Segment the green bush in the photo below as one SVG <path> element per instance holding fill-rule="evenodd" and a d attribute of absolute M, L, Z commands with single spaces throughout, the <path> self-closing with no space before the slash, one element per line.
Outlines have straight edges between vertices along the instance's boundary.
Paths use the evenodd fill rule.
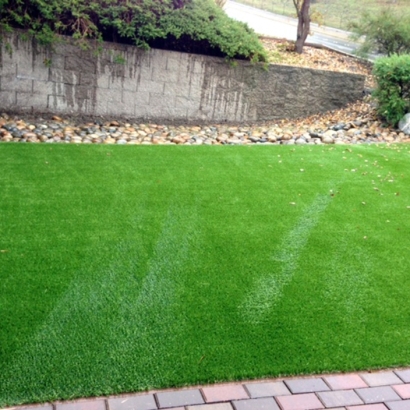
<path fill-rule="evenodd" d="M 7 30 L 14 28 L 26 29 L 43 44 L 52 44 L 60 34 L 71 36 L 81 45 L 86 45 L 88 39 L 93 39 L 131 44 L 144 48 L 158 45 L 177 50 L 224 56 L 230 58 L 240 58 L 266 62 L 266 54 L 255 33 L 245 25 L 231 19 L 211 0 L 17 0 L 0 0 L 0 29 Z"/>
<path fill-rule="evenodd" d="M 183 7 L 192 0 L 52 0 L 0 0 L 0 23 L 3 28 L 15 27 L 27 30 L 43 43 L 48 44 L 54 42 L 56 34 L 60 34 L 72 36 L 80 42 L 87 39 L 112 40 L 122 40 L 133 43 L 142 47 L 147 47 L 147 41 L 163 34 L 158 27 L 160 18 L 175 9 Z"/>
<path fill-rule="evenodd" d="M 231 58 L 235 58 L 248 59 L 254 61 L 267 61 L 267 55 L 256 34 L 246 24 L 232 20 L 211 0 L 192 0 L 192 2 L 182 9 L 176 10 L 168 14 L 161 19 L 160 26 L 167 35 L 164 41 L 164 44 L 174 43 L 174 46 L 164 47 L 175 49 L 182 51 L 199 52 L 207 50 L 206 54 L 224 56 Z"/>
<path fill-rule="evenodd" d="M 397 15 L 391 8 L 387 8 L 376 14 L 372 14 L 367 12 L 362 15 L 359 22 L 351 24 L 350 28 L 353 33 L 352 38 L 355 40 L 364 40 L 358 50 L 358 54 L 362 55 L 366 55 L 370 52 L 378 52 L 389 56 L 393 54 L 401 54 L 410 52 L 410 15 Z"/>
<path fill-rule="evenodd" d="M 376 60 L 373 71 L 377 82 L 377 87 L 374 93 L 375 98 L 378 100 L 378 112 L 383 117 L 391 124 L 396 125 L 403 116 L 410 111 L 410 55 L 393 55 L 390 57 L 386 57 Z"/>

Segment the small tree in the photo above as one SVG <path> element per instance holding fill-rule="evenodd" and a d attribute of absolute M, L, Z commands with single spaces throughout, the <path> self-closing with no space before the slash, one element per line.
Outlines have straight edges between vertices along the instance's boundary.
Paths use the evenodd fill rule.
<path fill-rule="evenodd" d="M 386 8 L 377 14 L 363 13 L 359 22 L 351 24 L 351 29 L 353 33 L 353 40 L 364 39 L 357 52 L 358 54 L 365 55 L 372 51 L 382 53 L 388 55 L 410 53 L 410 15 L 399 15 L 390 8 Z"/>
<path fill-rule="evenodd" d="M 311 2 L 311 0 L 293 0 L 294 5 L 297 13 L 298 20 L 297 35 L 297 39 L 295 45 L 295 51 L 300 54 L 303 52 L 303 47 L 310 30 L 310 15 L 309 11 Z"/>

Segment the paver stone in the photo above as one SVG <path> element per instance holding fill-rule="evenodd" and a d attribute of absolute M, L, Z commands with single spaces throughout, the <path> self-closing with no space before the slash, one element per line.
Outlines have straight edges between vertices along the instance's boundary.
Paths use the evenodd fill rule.
<path fill-rule="evenodd" d="M 383 386 L 379 387 L 375 387 L 360 389 L 356 389 L 356 392 L 366 404 L 373 403 L 381 403 L 387 401 L 401 400 L 399 396 L 390 386 Z"/>
<path fill-rule="evenodd" d="M 208 404 L 193 406 L 187 406 L 186 409 L 189 410 L 233 410 L 232 404 L 228 403 L 211 403 L 213 404 Z"/>
<path fill-rule="evenodd" d="M 287 396 L 279 396 L 275 398 L 282 410 L 306 410 L 323 409 L 324 407 L 315 394 L 311 393 L 306 394 L 302 394 Z"/>
<path fill-rule="evenodd" d="M 405 369 L 407 370 L 397 370 L 396 369 L 395 374 L 400 377 L 400 379 L 404 381 L 406 383 L 410 383 L 410 369 Z"/>
<path fill-rule="evenodd" d="M 157 400 L 160 408 L 175 407 L 190 405 L 200 404 L 204 404 L 204 401 L 200 392 L 198 389 L 192 389 L 188 390 L 184 390 L 167 392 L 162 392 L 156 393 Z"/>
<path fill-rule="evenodd" d="M 153 394 L 144 394 L 146 395 L 132 396 L 128 396 L 116 398 L 109 399 L 108 402 L 109 410 L 156 410 L 157 406 Z"/>
<path fill-rule="evenodd" d="M 302 379 L 295 379 L 285 380 L 285 383 L 289 389 L 293 394 L 302 393 L 309 393 L 321 391 L 329 391 L 330 389 L 326 383 L 320 378 L 304 378 Z"/>
<path fill-rule="evenodd" d="M 236 410 L 280 410 L 276 402 L 271 396 L 267 398 L 260 398 L 244 400 L 233 401 L 233 405 Z"/>
<path fill-rule="evenodd" d="M 395 385 L 391 386 L 397 393 L 402 399 L 410 399 L 410 384 L 402 384 L 400 385 Z"/>
<path fill-rule="evenodd" d="M 341 375 L 328 376 L 324 377 L 325 382 L 330 386 L 332 390 L 346 390 L 358 388 L 364 388 L 368 386 L 363 379 L 356 374 L 345 374 Z"/>
<path fill-rule="evenodd" d="M 245 385 L 245 386 L 249 393 L 251 398 L 267 397 L 283 395 L 290 395 L 291 393 L 283 382 L 263 382 L 261 383 L 250 383 Z"/>
<path fill-rule="evenodd" d="M 324 404 L 326 408 L 351 406 L 363 404 L 363 402 L 356 393 L 352 390 L 339 390 L 341 391 L 319 392 L 317 394 L 320 399 Z"/>
<path fill-rule="evenodd" d="M 219 385 L 207 387 L 203 387 L 202 390 L 206 402 L 209 403 L 223 401 L 227 401 L 245 399 L 249 398 L 248 394 L 242 385 L 238 384 L 231 384 L 227 385 Z"/>
<path fill-rule="evenodd" d="M 397 401 L 387 402 L 385 403 L 389 410 L 410 410 L 410 400 L 403 400 L 401 401 Z"/>
<path fill-rule="evenodd" d="M 92 399 L 88 400 L 82 400 L 76 401 L 62 402 L 56 403 L 56 410 L 106 410 L 106 405 L 104 400 L 100 399 Z"/>
<path fill-rule="evenodd" d="M 394 384 L 399 384 L 403 381 L 392 371 L 387 372 L 383 372 L 367 373 L 360 374 L 361 378 L 371 387 L 382 386 L 386 386 Z"/>

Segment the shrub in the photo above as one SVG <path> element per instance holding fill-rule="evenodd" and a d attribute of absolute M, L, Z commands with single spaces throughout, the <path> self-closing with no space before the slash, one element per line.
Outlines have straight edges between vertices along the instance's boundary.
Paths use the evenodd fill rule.
<path fill-rule="evenodd" d="M 42 44 L 48 44 L 54 42 L 57 34 L 73 36 L 80 42 L 87 39 L 112 40 L 121 39 L 126 42 L 131 42 L 142 47 L 147 47 L 147 40 L 164 34 L 157 28 L 160 17 L 175 9 L 183 7 L 192 0 L 53 0 L 0 0 L 0 23 L 2 28 L 14 27 L 29 30 Z"/>
<path fill-rule="evenodd" d="M 161 19 L 160 26 L 167 35 L 163 42 L 167 47 L 181 51 L 187 51 L 201 54 L 201 50 L 207 50 L 206 54 L 221 56 L 225 56 L 231 58 L 248 59 L 252 61 L 267 61 L 267 55 L 262 45 L 253 30 L 249 28 L 246 24 L 230 19 L 212 0 L 194 0 L 183 9 L 176 10 L 168 14 Z M 157 46 L 161 46 L 153 42 Z"/>
<path fill-rule="evenodd" d="M 377 82 L 377 87 L 374 93 L 375 98 L 378 100 L 378 110 L 379 114 L 392 124 L 396 125 L 406 112 L 410 112 L 410 55 L 393 55 L 390 57 L 386 57 L 376 60 L 373 71 Z"/>
<path fill-rule="evenodd" d="M 43 44 L 52 44 L 60 34 L 74 37 L 80 45 L 88 44 L 85 40 L 94 39 L 132 44 L 145 49 L 158 44 L 175 50 L 206 53 L 233 58 L 252 59 L 258 61 L 266 61 L 264 50 L 255 33 L 245 25 L 232 20 L 211 0 L 18 0 L 0 0 L 0 29 L 20 28 L 27 30 Z"/>
<path fill-rule="evenodd" d="M 376 14 L 372 14 L 367 12 L 362 15 L 359 22 L 351 24 L 350 28 L 353 33 L 352 38 L 355 40 L 364 39 L 358 50 L 358 54 L 365 55 L 373 51 L 388 55 L 410 53 L 410 15 L 401 15 L 395 14 L 391 8 L 387 8 Z"/>

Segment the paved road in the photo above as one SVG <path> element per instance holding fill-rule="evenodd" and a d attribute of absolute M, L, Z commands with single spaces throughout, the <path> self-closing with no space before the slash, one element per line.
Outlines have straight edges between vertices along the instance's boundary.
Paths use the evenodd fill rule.
<path fill-rule="evenodd" d="M 279 15 L 252 7 L 228 0 L 225 9 L 226 13 L 231 17 L 237 20 L 245 22 L 259 34 L 274 37 L 296 41 L 296 35 L 297 19 Z M 312 35 L 308 35 L 307 42 L 315 43 L 329 47 L 335 50 L 349 54 L 353 54 L 357 47 L 357 44 L 349 40 L 349 32 L 344 31 L 328 27 L 320 27 L 313 23 L 311 26 Z M 374 60 L 377 56 L 374 55 L 369 59 Z"/>

